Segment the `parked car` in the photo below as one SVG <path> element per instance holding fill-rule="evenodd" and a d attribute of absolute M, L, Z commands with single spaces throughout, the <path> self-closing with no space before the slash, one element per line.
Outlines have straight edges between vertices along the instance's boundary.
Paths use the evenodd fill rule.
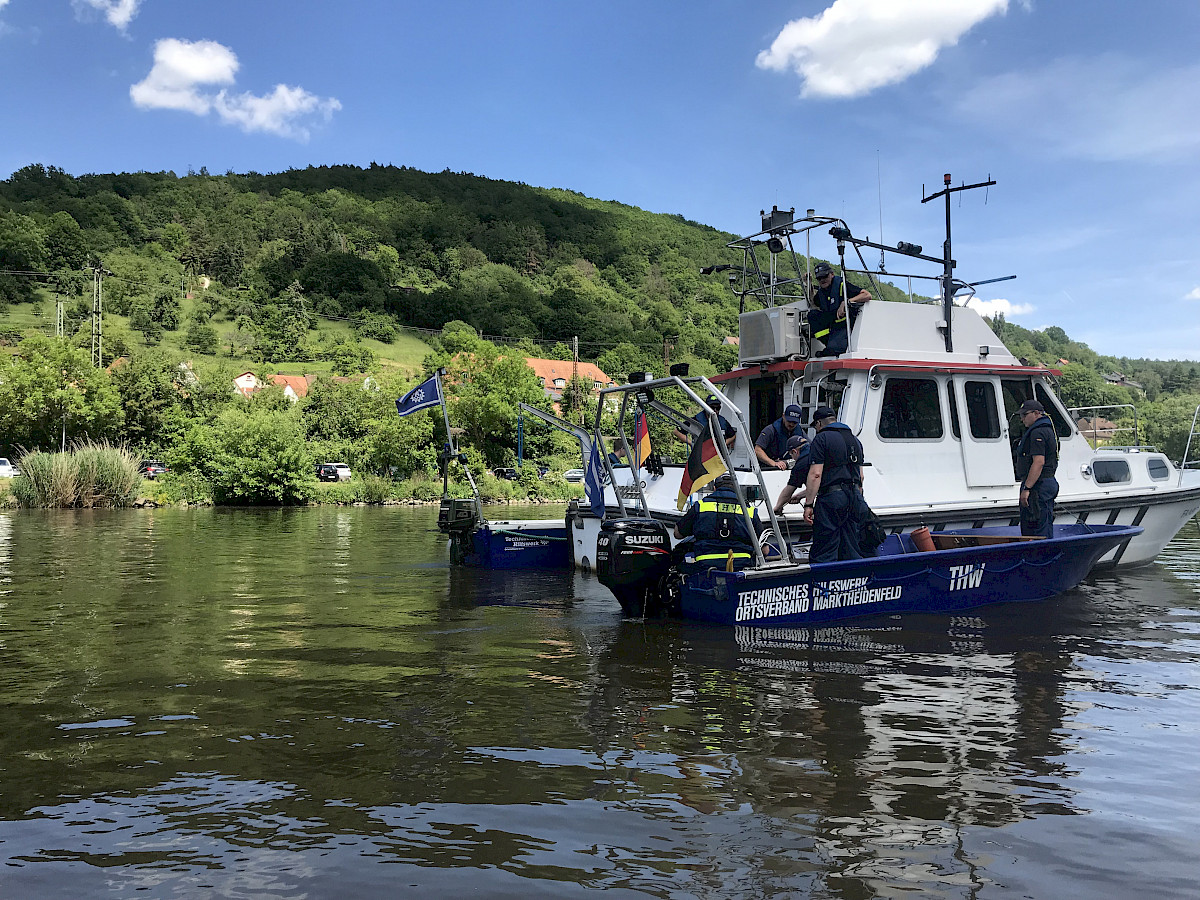
<path fill-rule="evenodd" d="M 501 467 L 493 470 L 493 474 L 497 479 L 508 480 L 516 480 L 518 477 L 518 473 L 516 469 L 511 467 Z"/>
<path fill-rule="evenodd" d="M 584 481 L 585 477 L 585 470 L 581 468 L 573 468 L 564 472 L 562 476 L 565 481 L 573 483 L 580 483 Z"/>
<path fill-rule="evenodd" d="M 146 479 L 153 480 L 157 477 L 168 472 L 167 468 L 161 461 L 151 459 L 149 460 L 143 460 L 139 468 L 139 473 Z"/>
<path fill-rule="evenodd" d="M 0 458 L 0 478 L 11 478 L 19 476 L 21 474 L 19 469 L 16 465 L 11 463 L 9 459 L 5 458 Z"/>
<path fill-rule="evenodd" d="M 316 476 L 321 481 L 332 482 L 349 481 L 352 477 L 351 469 L 345 463 L 321 463 L 316 465 Z"/>
<path fill-rule="evenodd" d="M 539 478 L 544 478 L 549 472 L 549 467 L 544 465 L 538 465 L 537 468 L 537 473 Z"/>

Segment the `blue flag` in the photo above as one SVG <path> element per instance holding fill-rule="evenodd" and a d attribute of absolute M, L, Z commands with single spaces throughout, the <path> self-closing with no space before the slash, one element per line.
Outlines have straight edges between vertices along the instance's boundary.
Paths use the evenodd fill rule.
<path fill-rule="evenodd" d="M 399 416 L 403 417 L 418 411 L 439 405 L 442 401 L 437 376 L 435 375 L 411 390 L 403 397 L 396 401 L 396 407 Z"/>
<path fill-rule="evenodd" d="M 585 490 L 592 514 L 599 518 L 604 518 L 605 508 L 603 485 L 605 473 L 601 459 L 598 442 L 592 442 L 590 458 L 587 465 L 584 482 Z"/>

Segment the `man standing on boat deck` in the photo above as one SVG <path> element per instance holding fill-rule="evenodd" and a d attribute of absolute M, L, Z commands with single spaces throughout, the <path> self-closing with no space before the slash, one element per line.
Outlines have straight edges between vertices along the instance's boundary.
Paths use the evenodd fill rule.
<path fill-rule="evenodd" d="M 844 281 L 845 295 L 843 299 L 843 277 L 834 275 L 829 263 L 820 262 L 813 269 L 814 286 L 812 302 L 808 317 L 812 338 L 823 341 L 825 348 L 817 356 L 837 356 L 847 351 L 848 345 L 847 310 L 849 311 L 849 325 L 853 326 L 862 304 L 872 299 L 870 292 L 848 281 Z"/>
<path fill-rule="evenodd" d="M 714 417 L 714 431 L 723 436 L 727 447 L 731 451 L 736 439 L 736 430 L 720 413 L 721 404 L 717 398 L 713 397 L 707 401 L 707 409 L 702 409 L 694 418 L 701 426 L 701 434 L 695 439 L 702 442 L 709 437 L 708 416 Z M 679 441 L 690 442 L 692 437 L 681 429 L 675 429 L 674 435 Z"/>
<path fill-rule="evenodd" d="M 806 486 L 811 461 L 809 440 L 802 434 L 795 434 L 787 441 L 787 454 L 793 464 L 788 482 L 782 490 L 774 506 L 774 511 L 777 516 L 783 514 L 784 507 L 790 503 L 799 503 L 806 495 Z"/>
<path fill-rule="evenodd" d="M 787 446 L 790 439 L 796 432 L 796 428 L 802 412 L 798 405 L 788 405 L 781 418 L 769 424 L 763 429 L 755 443 L 755 452 L 761 467 L 782 470 L 788 468 Z"/>
<path fill-rule="evenodd" d="M 836 415 L 830 407 L 819 407 L 814 413 L 814 425 L 819 431 L 810 444 L 810 464 L 806 486 L 805 519 L 814 528 L 809 560 L 812 564 L 862 558 L 874 554 L 862 552 L 859 541 L 859 534 L 870 513 L 862 493 L 862 466 L 864 454 L 862 445 L 845 424 L 836 421 Z"/>
<path fill-rule="evenodd" d="M 1014 460 L 1015 472 L 1020 482 L 1020 523 L 1022 535 L 1053 537 L 1053 507 L 1060 488 L 1055 477 L 1058 460 L 1058 443 L 1052 420 L 1046 415 L 1043 405 L 1037 400 L 1030 399 L 1023 402 L 1019 410 L 1021 420 L 1026 429 L 1015 451 Z"/>
<path fill-rule="evenodd" d="M 693 503 L 674 527 L 674 534 L 677 540 L 691 536 L 696 540 L 690 551 L 703 568 L 726 563 L 729 552 L 733 551 L 735 563 L 739 568 L 747 564 L 753 559 L 755 543 L 764 526 L 754 508 L 751 513 L 755 533 L 750 533 L 746 522 L 744 508 L 738 500 L 733 477 L 727 473 L 716 479 L 713 491 Z"/>

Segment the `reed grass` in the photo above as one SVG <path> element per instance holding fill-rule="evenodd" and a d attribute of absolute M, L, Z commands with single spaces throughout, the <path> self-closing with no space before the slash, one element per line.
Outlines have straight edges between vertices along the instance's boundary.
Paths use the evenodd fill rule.
<path fill-rule="evenodd" d="M 128 507 L 136 497 L 140 484 L 139 459 L 126 449 L 89 441 L 63 453 L 28 452 L 19 459 L 22 474 L 13 481 L 12 492 L 21 506 L 29 508 Z"/>

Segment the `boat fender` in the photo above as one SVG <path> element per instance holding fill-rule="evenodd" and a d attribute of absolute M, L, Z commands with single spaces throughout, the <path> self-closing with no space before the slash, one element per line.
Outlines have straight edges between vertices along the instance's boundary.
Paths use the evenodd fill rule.
<path fill-rule="evenodd" d="M 918 551 L 923 552 L 930 552 L 936 549 L 929 531 L 927 527 L 921 526 L 911 532 L 910 536 Z"/>

